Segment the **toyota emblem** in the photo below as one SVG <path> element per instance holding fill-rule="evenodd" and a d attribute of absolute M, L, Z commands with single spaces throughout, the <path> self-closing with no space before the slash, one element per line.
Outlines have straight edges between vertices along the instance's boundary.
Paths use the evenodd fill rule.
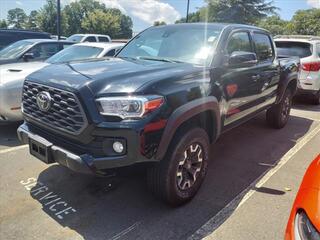
<path fill-rule="evenodd" d="M 43 91 L 39 93 L 38 93 L 36 97 L 37 104 L 39 108 L 41 111 L 45 111 L 45 112 L 49 110 L 51 106 L 52 99 L 49 93 L 44 91 Z"/>

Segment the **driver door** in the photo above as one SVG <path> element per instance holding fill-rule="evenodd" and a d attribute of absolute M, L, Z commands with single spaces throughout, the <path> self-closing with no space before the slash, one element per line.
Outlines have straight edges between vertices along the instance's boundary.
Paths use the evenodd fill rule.
<path fill-rule="evenodd" d="M 243 118 L 256 110 L 256 101 L 259 97 L 259 93 L 258 86 L 259 88 L 257 69 L 257 64 L 253 63 L 252 65 L 245 66 L 239 66 L 226 63 L 221 79 L 224 92 L 224 96 L 226 101 L 225 116 L 225 120 L 224 122 L 225 126 L 235 122 L 238 120 L 242 120 Z M 226 45 L 225 52 L 228 60 L 233 53 L 240 52 L 247 52 L 254 53 L 254 50 L 250 33 L 250 31 L 240 31 L 232 32 L 229 37 Z"/>

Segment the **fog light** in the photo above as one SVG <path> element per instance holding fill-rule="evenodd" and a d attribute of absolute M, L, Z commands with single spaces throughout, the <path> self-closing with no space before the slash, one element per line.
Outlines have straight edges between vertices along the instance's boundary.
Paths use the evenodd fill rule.
<path fill-rule="evenodd" d="M 124 149 L 124 147 L 122 143 L 117 141 L 113 143 L 113 150 L 118 153 L 122 153 Z"/>

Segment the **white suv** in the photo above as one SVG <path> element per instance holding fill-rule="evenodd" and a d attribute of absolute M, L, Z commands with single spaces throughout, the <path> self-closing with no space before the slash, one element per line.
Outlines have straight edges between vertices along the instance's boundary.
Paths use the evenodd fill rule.
<path fill-rule="evenodd" d="M 301 65 L 299 81 L 297 94 L 302 95 L 308 95 L 314 98 L 315 104 L 320 104 L 320 37 L 312 36 L 307 36 L 294 35 L 290 36 L 276 36 L 275 39 L 277 50 L 279 56 L 295 56 L 300 57 Z"/>
<path fill-rule="evenodd" d="M 94 34 L 74 34 L 67 38 L 68 41 L 79 42 L 77 43 L 84 42 L 111 42 L 111 40 L 110 36 L 106 35 Z"/>

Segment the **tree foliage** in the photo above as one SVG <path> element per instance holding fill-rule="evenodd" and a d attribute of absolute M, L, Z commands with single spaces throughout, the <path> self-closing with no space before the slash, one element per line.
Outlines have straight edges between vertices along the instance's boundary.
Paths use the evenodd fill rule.
<path fill-rule="evenodd" d="M 111 36 L 116 36 L 120 31 L 120 17 L 118 16 L 113 15 L 109 12 L 107 12 L 98 9 L 88 13 L 88 14 L 83 21 L 82 20 L 81 26 L 84 31 L 88 33 L 107 34 Z"/>
<path fill-rule="evenodd" d="M 309 35 L 313 35 L 320 36 L 320 9 L 313 8 L 313 9 L 304 10 L 300 10 L 296 12 L 292 19 L 290 23 L 288 23 L 288 30 L 293 33 L 296 34 Z"/>
<path fill-rule="evenodd" d="M 47 0 L 47 2 L 39 11 L 37 15 L 37 23 L 40 29 L 46 32 L 48 32 L 52 34 L 56 34 L 57 30 L 57 7 L 56 0 Z M 66 33 L 65 32 L 65 29 L 67 29 L 67 25 L 65 20 L 65 16 L 64 12 L 61 12 L 61 26 L 62 34 Z"/>
<path fill-rule="evenodd" d="M 275 15 L 273 16 L 267 17 L 263 19 L 259 22 L 258 21 L 257 26 L 268 30 L 273 35 L 279 35 L 286 34 L 290 34 L 290 32 L 288 28 L 288 23 L 290 22 L 281 19 L 279 16 Z"/>
<path fill-rule="evenodd" d="M 164 21 L 155 21 L 153 25 L 153 26 L 157 26 L 166 25 L 166 22 Z"/>
<path fill-rule="evenodd" d="M 38 15 L 38 12 L 36 10 L 32 10 L 34 11 L 31 11 L 28 17 L 28 19 L 26 23 L 26 27 L 27 29 L 36 30 L 39 28 L 38 25 L 37 19 Z"/>
<path fill-rule="evenodd" d="M 4 20 L 0 20 L 0 28 L 7 28 L 8 26 L 6 20 L 2 19 Z"/>
<path fill-rule="evenodd" d="M 188 17 L 190 22 L 224 22 L 244 24 L 252 24 L 256 23 L 260 19 L 266 17 L 271 14 L 274 14 L 277 9 L 278 8 L 274 7 L 272 1 L 260 0 L 204 0 L 207 4 L 206 6 L 201 8 L 195 13 L 190 14 Z M 185 21 L 185 18 L 184 18 L 176 22 L 181 22 Z"/>
<path fill-rule="evenodd" d="M 23 9 L 19 8 L 15 8 L 8 11 L 7 17 L 8 25 L 14 28 L 24 28 L 26 24 L 27 18 L 27 16 Z"/>

